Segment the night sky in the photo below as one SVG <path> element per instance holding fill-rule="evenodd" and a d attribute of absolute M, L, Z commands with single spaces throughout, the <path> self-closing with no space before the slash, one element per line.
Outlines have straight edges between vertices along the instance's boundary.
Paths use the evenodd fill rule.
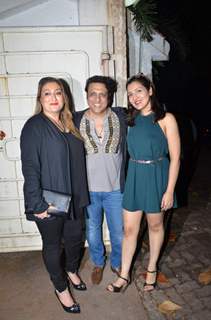
<path fill-rule="evenodd" d="M 206 127 L 211 127 L 211 82 L 210 78 L 211 70 L 211 52 L 210 48 L 211 32 L 211 26 L 210 11 L 204 1 L 194 3 L 193 1 L 187 0 L 177 0 L 173 1 L 165 0 L 157 0 L 157 6 L 159 17 L 159 30 L 166 38 L 169 42 L 171 47 L 170 52 L 170 57 L 169 61 L 164 63 L 164 67 L 156 67 L 158 73 L 156 77 L 155 82 L 160 100 L 164 103 L 169 111 L 187 114 L 194 120 L 197 126 L 201 128 Z M 180 43 L 177 42 L 174 33 L 180 36 Z M 174 28 L 167 24 L 172 20 Z"/>

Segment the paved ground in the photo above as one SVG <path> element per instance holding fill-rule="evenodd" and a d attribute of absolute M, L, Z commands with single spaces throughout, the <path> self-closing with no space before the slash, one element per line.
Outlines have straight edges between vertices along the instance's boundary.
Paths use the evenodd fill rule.
<path fill-rule="evenodd" d="M 211 163 L 211 148 L 202 147 L 197 168 L 190 186 L 188 207 L 181 208 L 174 211 L 171 217 L 170 230 L 170 235 L 159 265 L 160 270 L 169 281 L 168 283 L 158 282 L 158 289 L 150 293 L 143 293 L 143 285 L 144 279 L 143 274 L 147 265 L 148 255 L 148 240 L 145 236 L 141 252 L 138 257 L 135 263 L 135 282 L 142 302 L 148 314 L 148 319 L 153 320 L 167 319 L 190 320 L 196 320 L 200 319 L 207 320 L 211 319 L 211 284 L 207 285 L 203 285 L 199 283 L 198 278 L 199 274 L 211 268 L 211 171 L 210 167 Z M 165 316 L 158 311 L 158 305 L 166 300 L 170 300 L 183 308 L 170 316 Z"/>
<path fill-rule="evenodd" d="M 110 270 L 109 265 L 106 266 L 102 283 L 98 286 L 90 284 L 90 275 L 92 268 L 87 252 L 84 257 L 81 269 L 81 274 L 83 279 L 87 283 L 88 291 L 84 292 L 80 292 L 73 290 L 76 300 L 80 302 L 82 311 L 80 315 L 73 315 L 64 312 L 55 296 L 46 271 L 43 266 L 42 258 L 40 252 L 22 252 L 20 253 L 8 253 L 0 254 L 0 320 L 65 320 L 69 319 L 86 320 L 147 320 L 148 318 L 134 283 L 130 285 L 124 294 L 112 294 L 106 291 L 107 284 L 114 280 L 114 276 Z"/>
<path fill-rule="evenodd" d="M 135 261 L 134 274 L 134 281 L 124 294 L 109 294 L 104 288 L 114 277 L 107 265 L 105 270 L 103 281 L 99 286 L 93 286 L 90 282 L 91 265 L 86 251 L 81 268 L 81 273 L 88 286 L 88 292 L 73 292 L 81 304 L 82 310 L 81 315 L 71 315 L 64 313 L 55 297 L 46 272 L 44 268 L 40 252 L 5 253 L 0 255 L 0 320 L 63 320 L 75 318 L 86 320 L 160 320 L 164 319 L 187 320 L 211 320 L 211 285 L 201 285 L 198 280 L 199 274 L 211 268 L 211 188 L 210 177 L 211 149 L 203 149 L 200 156 L 198 168 L 192 181 L 189 194 L 189 203 L 188 207 L 177 209 L 171 217 L 171 236 L 166 246 L 159 265 L 160 270 L 169 282 L 158 282 L 158 288 L 151 293 L 143 293 L 144 272 L 147 264 L 148 255 L 147 236 L 145 236 L 140 253 Z M 164 315 L 158 311 L 158 305 L 166 300 L 170 300 L 183 308 L 171 315 Z"/>

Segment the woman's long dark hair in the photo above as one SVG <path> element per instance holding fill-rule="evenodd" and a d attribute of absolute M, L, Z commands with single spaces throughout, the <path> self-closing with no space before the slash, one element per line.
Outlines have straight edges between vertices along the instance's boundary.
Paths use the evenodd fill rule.
<path fill-rule="evenodd" d="M 159 120 L 164 118 L 165 116 L 166 111 L 164 109 L 160 104 L 156 96 L 155 89 L 155 88 L 151 80 L 143 74 L 141 73 L 140 73 L 133 76 L 128 79 L 126 85 L 126 89 L 128 89 L 128 85 L 129 85 L 134 82 L 138 82 L 142 85 L 149 91 L 151 87 L 152 91 L 152 95 L 150 96 L 151 108 L 152 112 L 154 112 L 154 121 L 156 122 Z M 135 109 L 132 105 L 128 99 L 128 125 L 130 126 L 134 126 L 135 124 L 135 118 L 140 111 Z"/>

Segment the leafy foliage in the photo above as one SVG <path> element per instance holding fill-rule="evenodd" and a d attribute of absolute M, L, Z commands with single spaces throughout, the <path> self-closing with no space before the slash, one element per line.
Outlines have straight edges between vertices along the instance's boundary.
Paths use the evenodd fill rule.
<path fill-rule="evenodd" d="M 190 44 L 186 32 L 185 32 L 180 20 L 180 15 L 176 9 L 170 9 L 165 7 L 164 11 L 162 6 L 161 8 L 158 0 L 142 0 L 137 3 L 128 7 L 128 9 L 132 12 L 135 25 L 137 31 L 140 32 L 140 36 L 143 41 L 152 41 L 155 31 L 162 34 L 171 45 L 171 49 L 174 49 L 174 53 L 175 51 L 180 60 L 185 60 L 189 53 L 190 49 Z M 161 5 L 164 6 L 165 4 Z"/>
<path fill-rule="evenodd" d="M 171 47 L 174 47 L 175 53 L 176 51 L 179 58 L 184 61 L 189 53 L 190 48 L 190 44 L 187 35 L 185 31 L 182 27 L 181 23 L 179 19 L 179 15 L 175 14 L 174 16 L 170 15 L 166 16 L 160 15 L 158 17 L 159 22 L 158 24 L 157 31 L 158 31 L 171 43 Z"/>
<path fill-rule="evenodd" d="M 136 28 L 137 31 L 140 32 L 141 38 L 143 40 L 150 41 L 153 39 L 152 36 L 157 26 L 157 8 L 156 3 L 152 0 L 141 0 L 143 1 L 139 1 L 136 5 L 132 6 L 129 7 L 129 9 L 133 14 L 133 18 Z"/>

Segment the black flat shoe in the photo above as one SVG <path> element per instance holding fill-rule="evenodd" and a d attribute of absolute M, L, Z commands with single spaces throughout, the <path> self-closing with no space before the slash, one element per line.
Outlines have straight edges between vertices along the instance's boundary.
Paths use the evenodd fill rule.
<path fill-rule="evenodd" d="M 87 290 L 86 284 L 80 279 L 80 283 L 78 284 L 73 283 L 73 282 L 69 276 L 70 275 L 67 275 L 69 280 L 72 285 L 76 290 L 83 291 Z"/>
<path fill-rule="evenodd" d="M 65 306 L 60 300 L 57 292 L 56 290 L 54 291 L 57 298 L 64 310 L 69 313 L 80 313 L 80 305 L 77 303 L 75 303 L 71 306 L 69 307 Z"/>
<path fill-rule="evenodd" d="M 150 273 L 155 274 L 155 281 L 153 283 L 149 283 L 145 282 L 143 286 L 144 287 L 144 291 L 147 292 L 153 291 L 155 288 L 157 284 L 157 270 L 153 271 L 151 271 L 147 270 L 147 273 Z M 148 288 L 145 287 L 152 287 L 147 289 Z"/>
<path fill-rule="evenodd" d="M 116 286 L 112 283 L 110 285 L 112 289 L 112 290 L 109 289 L 109 285 L 107 288 L 107 292 L 108 291 L 112 293 L 124 293 L 128 286 L 129 286 L 130 282 L 130 280 L 121 276 L 122 275 L 118 275 L 118 277 L 124 280 L 125 282 L 126 283 L 121 286 L 120 287 Z"/>

